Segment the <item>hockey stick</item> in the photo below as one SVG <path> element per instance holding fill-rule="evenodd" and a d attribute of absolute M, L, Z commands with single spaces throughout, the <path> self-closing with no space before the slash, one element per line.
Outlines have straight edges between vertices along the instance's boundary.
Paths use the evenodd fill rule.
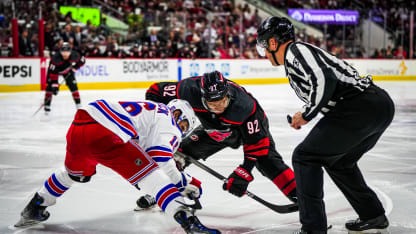
<path fill-rule="evenodd" d="M 246 192 L 247 196 L 248 196 L 253 199 L 274 211 L 278 213 L 290 213 L 298 211 L 298 205 L 296 204 L 280 205 L 273 204 L 266 201 L 247 190 Z M 223 181 L 227 181 L 227 178 L 220 174 L 214 170 L 195 159 L 189 156 L 188 156 L 181 152 L 178 151 L 174 154 L 178 154 L 177 155 L 185 158 L 200 168 L 206 171 L 215 177 Z"/>
<path fill-rule="evenodd" d="M 45 102 L 43 102 L 37 110 L 33 113 L 32 117 L 33 117 L 45 106 Z M 66 79 L 67 78 L 66 76 L 62 76 L 63 78 L 58 84 L 59 86 L 57 87 L 60 87 Z M 51 99 L 50 97 L 49 99 Z"/>

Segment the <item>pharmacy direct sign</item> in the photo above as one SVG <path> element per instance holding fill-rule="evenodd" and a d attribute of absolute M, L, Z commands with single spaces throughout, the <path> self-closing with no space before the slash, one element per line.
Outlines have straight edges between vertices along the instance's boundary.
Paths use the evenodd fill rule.
<path fill-rule="evenodd" d="M 303 22 L 308 23 L 325 24 L 358 24 L 359 15 L 359 11 L 343 10 L 321 10 L 299 9 L 288 9 L 288 15 L 294 19 Z"/>

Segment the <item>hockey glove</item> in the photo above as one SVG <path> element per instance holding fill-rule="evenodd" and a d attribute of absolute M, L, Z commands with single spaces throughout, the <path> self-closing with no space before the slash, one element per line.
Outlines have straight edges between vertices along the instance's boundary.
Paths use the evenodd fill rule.
<path fill-rule="evenodd" d="M 202 191 L 201 182 L 195 178 L 186 173 L 182 172 L 181 171 L 182 177 L 182 181 L 175 185 L 183 196 L 185 197 L 185 196 L 192 200 L 196 198 L 197 200 L 202 195 Z"/>
<path fill-rule="evenodd" d="M 52 91 L 53 95 L 57 95 L 59 90 L 59 84 L 57 83 L 52 83 L 51 86 L 52 87 Z"/>
<path fill-rule="evenodd" d="M 224 182 L 223 187 L 224 190 L 227 190 L 232 194 L 239 197 L 243 196 L 246 192 L 248 185 L 253 179 L 253 177 L 250 172 L 249 172 L 240 165 L 240 166 L 235 169 L 233 173 L 229 176 L 226 182 Z"/>
<path fill-rule="evenodd" d="M 179 171 L 185 171 L 183 170 L 191 164 L 191 163 L 188 158 L 180 154 L 176 153 L 174 153 L 174 159 L 177 167 Z M 182 152 L 182 149 L 180 148 L 177 150 L 180 152 Z M 197 160 L 198 160 L 198 158 L 192 157 L 193 158 Z M 192 156 L 187 156 L 190 157 Z"/>

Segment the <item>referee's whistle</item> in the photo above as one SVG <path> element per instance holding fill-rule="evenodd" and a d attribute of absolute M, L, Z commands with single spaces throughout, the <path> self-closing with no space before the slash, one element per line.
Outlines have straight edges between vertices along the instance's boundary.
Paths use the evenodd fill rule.
<path fill-rule="evenodd" d="M 292 122 L 292 117 L 289 115 L 287 115 L 287 120 L 290 125 Z"/>

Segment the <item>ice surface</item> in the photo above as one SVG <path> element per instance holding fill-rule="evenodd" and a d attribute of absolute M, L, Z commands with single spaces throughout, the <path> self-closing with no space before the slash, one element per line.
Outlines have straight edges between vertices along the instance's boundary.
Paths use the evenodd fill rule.
<path fill-rule="evenodd" d="M 45 223 L 24 229 L 15 229 L 12 225 L 18 221 L 20 212 L 36 191 L 56 168 L 63 165 L 65 154 L 65 135 L 75 112 L 75 106 L 69 91 L 61 91 L 58 96 L 53 96 L 51 116 L 44 116 L 42 110 L 35 117 L 31 116 L 41 104 L 44 92 L 0 93 L 0 233 L 170 233 L 183 233 L 182 229 L 168 216 L 158 210 L 134 212 L 135 200 L 144 193 L 134 188 L 120 176 L 111 170 L 102 166 L 98 166 L 97 173 L 89 184 L 76 184 L 59 199 L 56 205 L 48 208 L 51 216 Z M 366 154 L 359 163 L 368 183 L 376 192 L 383 203 L 391 224 L 390 233 L 416 233 L 416 82 L 378 82 L 379 85 L 389 91 L 396 104 L 396 114 L 393 122 L 373 150 Z M 299 227 L 298 214 L 277 214 L 248 197 L 238 198 L 223 191 L 221 182 L 211 175 L 192 165 L 187 171 L 202 181 L 204 190 L 201 200 L 204 209 L 196 213 L 205 225 L 217 228 L 226 234 L 245 233 L 291 233 Z M 259 101 L 270 119 L 271 131 L 277 144 L 277 149 L 283 156 L 286 162 L 291 166 L 291 153 L 296 146 L 306 135 L 316 120 L 297 131 L 289 127 L 286 121 L 286 115 L 295 113 L 302 105 L 288 84 L 246 87 Z M 335 226 L 328 233 L 346 233 L 344 226 L 346 220 L 355 219 L 356 215 L 343 196 L 330 179 L 325 176 L 325 199 L 329 224 Z M 83 104 L 98 99 L 107 99 L 123 101 L 144 99 L 144 89 L 119 90 L 80 91 Z M 211 157 L 204 163 L 226 176 L 243 160 L 242 148 L 236 150 L 226 149 Z M 255 180 L 249 185 L 249 190 L 264 199 L 274 203 L 286 204 L 290 202 L 277 190 L 275 186 L 255 169 L 254 174 Z"/>

